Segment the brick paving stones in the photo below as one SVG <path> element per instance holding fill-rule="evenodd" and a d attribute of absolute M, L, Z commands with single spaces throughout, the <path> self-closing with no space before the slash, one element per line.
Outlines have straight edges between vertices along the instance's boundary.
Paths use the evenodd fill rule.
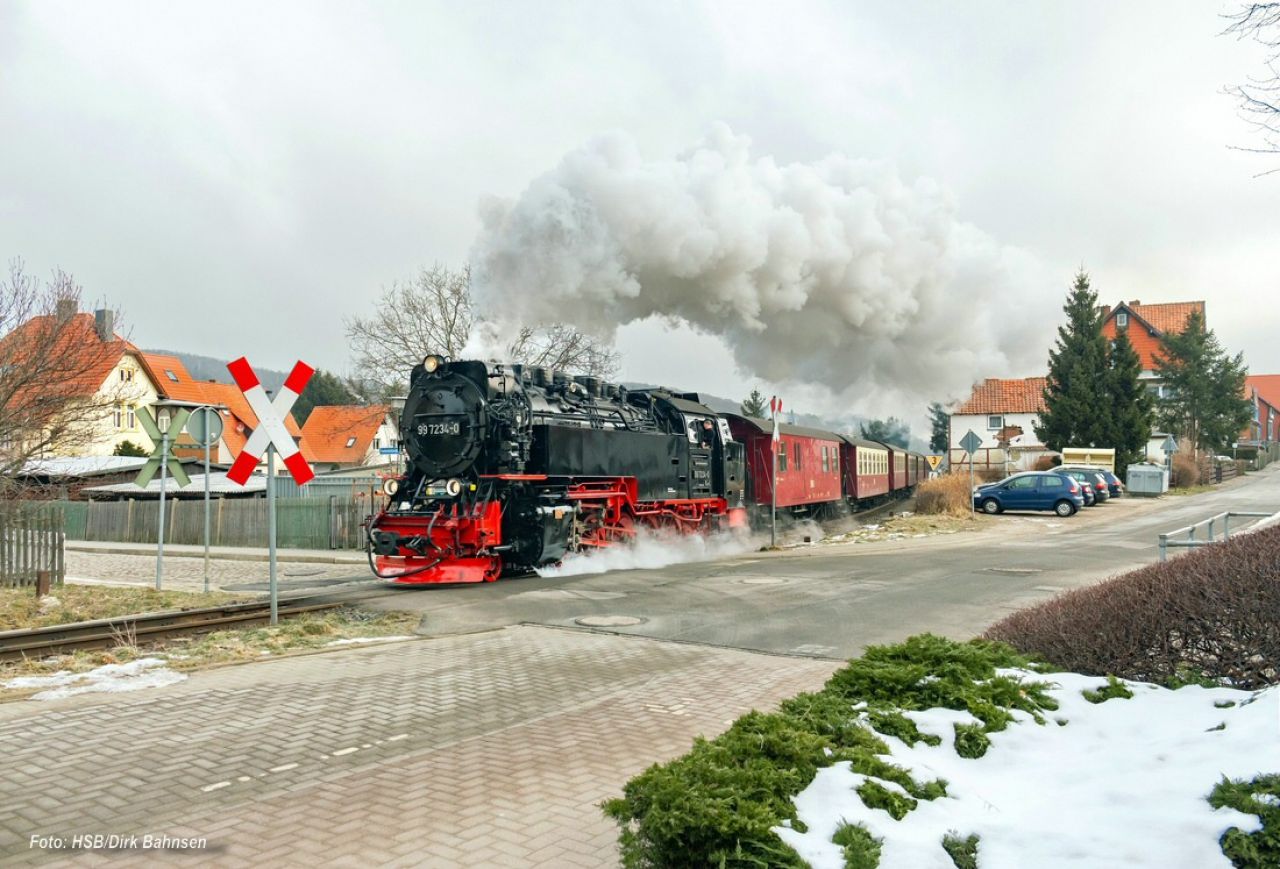
<path fill-rule="evenodd" d="M 837 663 L 562 629 L 522 626 L 491 632 L 366 647 L 208 671 L 170 688 L 120 695 L 85 695 L 47 704 L 30 701 L 0 705 L 0 737 L 5 775 L 0 776 L 0 865 L 191 865 L 616 866 L 616 831 L 597 806 L 650 763 L 682 753 L 696 734 L 716 734 L 741 713 L 820 686 Z M 209 851 L 55 851 L 28 847 L 31 833 L 58 836 L 93 833 L 208 837 Z"/>

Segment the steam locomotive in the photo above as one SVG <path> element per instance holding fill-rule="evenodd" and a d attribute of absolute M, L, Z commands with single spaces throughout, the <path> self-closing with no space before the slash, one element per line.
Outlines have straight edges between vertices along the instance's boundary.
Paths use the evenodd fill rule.
<path fill-rule="evenodd" d="M 559 562 L 566 554 L 630 542 L 641 528 L 696 532 L 746 527 L 766 514 L 774 500 L 784 512 L 815 512 L 834 505 L 868 501 L 913 486 L 924 473 L 924 458 L 881 444 L 785 425 L 777 442 L 767 421 L 711 411 L 695 394 L 659 389 L 632 390 L 597 379 L 534 366 L 450 360 L 431 354 L 413 369 L 401 423 L 402 443 L 409 461 L 405 475 L 385 483 L 388 504 L 368 524 L 368 556 L 375 575 L 401 583 L 456 583 L 485 581 Z M 778 450 L 776 484 L 773 475 L 774 450 Z"/>

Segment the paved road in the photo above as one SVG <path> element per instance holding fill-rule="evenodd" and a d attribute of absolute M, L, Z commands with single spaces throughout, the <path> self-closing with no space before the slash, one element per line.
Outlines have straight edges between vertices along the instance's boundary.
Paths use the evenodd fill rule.
<path fill-rule="evenodd" d="M 84 695 L 56 702 L 0 704 L 4 775 L 0 777 L 0 864 L 156 864 L 401 866 L 607 866 L 616 864 L 616 830 L 597 807 L 652 762 L 682 753 L 698 733 L 715 734 L 741 713 L 823 684 L 834 663 L 548 628 L 520 627 L 473 635 L 410 641 L 208 671 L 170 688 L 122 695 Z M 70 838 L 77 834 L 207 837 L 208 850 L 80 852 L 31 847 L 31 835 Z"/>
<path fill-rule="evenodd" d="M 1012 607 L 1154 559 L 1155 534 L 1223 509 L 1280 508 L 1280 466 L 1206 496 L 1156 501 L 1121 501 L 1071 519 L 1005 516 L 982 533 L 858 546 L 821 547 L 781 554 L 741 553 L 714 562 L 555 579 L 537 578 L 464 588 L 400 591 L 372 600 L 375 606 L 421 608 L 428 638 L 206 671 L 172 687 L 121 695 L 85 695 L 47 703 L 0 703 L 0 864 L 245 865 L 607 866 L 616 864 L 615 832 L 597 806 L 649 763 L 681 753 L 696 734 L 715 734 L 741 712 L 820 685 L 838 664 L 830 658 L 924 630 L 968 637 Z M 67 837 L 76 834 L 207 836 L 209 850 L 192 852 L 69 851 L 29 846 L 32 834 Z M 636 617 L 646 621 L 605 634 L 557 627 L 589 615 Z"/>
<path fill-rule="evenodd" d="M 823 545 L 784 553 L 747 552 L 709 562 L 687 563 L 654 570 L 624 570 L 595 575 L 554 578 L 535 577 L 468 587 L 409 589 L 370 602 L 379 608 L 420 610 L 425 614 L 420 633 L 439 636 L 525 622 L 567 626 L 584 617 L 617 616 L 644 619 L 641 624 L 609 628 L 620 633 L 783 653 L 848 658 L 871 644 L 892 642 L 925 630 L 964 640 L 979 633 L 1004 614 L 1067 589 L 1087 584 L 1157 560 L 1156 535 L 1225 510 L 1280 511 L 1280 463 L 1264 471 L 1226 484 L 1222 489 L 1200 495 L 1157 499 L 1121 498 L 1063 520 L 1049 514 L 1007 514 L 989 519 L 983 531 L 876 544 Z"/>

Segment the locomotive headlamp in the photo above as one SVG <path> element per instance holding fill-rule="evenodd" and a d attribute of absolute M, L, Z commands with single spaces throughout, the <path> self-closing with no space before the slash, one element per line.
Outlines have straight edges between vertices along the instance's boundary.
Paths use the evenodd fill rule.
<path fill-rule="evenodd" d="M 445 488 L 448 495 L 452 497 L 456 497 L 462 492 L 463 484 L 461 480 L 455 478 L 447 481 Z"/>
<path fill-rule="evenodd" d="M 443 358 L 434 354 L 430 354 L 425 357 L 423 361 L 424 370 L 428 373 L 434 373 L 443 363 Z"/>
<path fill-rule="evenodd" d="M 394 478 L 389 478 L 384 481 L 382 488 L 385 494 L 390 497 L 395 495 L 399 489 L 399 480 Z"/>

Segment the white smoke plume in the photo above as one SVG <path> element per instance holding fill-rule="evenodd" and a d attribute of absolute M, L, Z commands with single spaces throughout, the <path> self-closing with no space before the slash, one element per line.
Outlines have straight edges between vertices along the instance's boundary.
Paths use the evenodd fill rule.
<path fill-rule="evenodd" d="M 513 201 L 488 200 L 481 208 L 483 229 L 472 251 L 477 307 L 497 340 L 524 325 L 561 321 L 608 339 L 619 325 L 656 316 L 682 321 L 723 338 L 742 371 L 774 383 L 818 383 L 862 407 L 893 408 L 895 403 L 963 396 L 982 377 L 1032 373 L 1044 360 L 1058 294 L 1032 257 L 961 221 L 948 194 L 930 179 L 906 183 L 887 164 L 833 155 L 813 163 L 780 165 L 769 156 L 752 156 L 750 140 L 718 124 L 703 142 L 673 159 L 645 160 L 629 136 L 604 136 L 569 154 Z M 697 389 L 695 371 L 685 385 Z"/>

